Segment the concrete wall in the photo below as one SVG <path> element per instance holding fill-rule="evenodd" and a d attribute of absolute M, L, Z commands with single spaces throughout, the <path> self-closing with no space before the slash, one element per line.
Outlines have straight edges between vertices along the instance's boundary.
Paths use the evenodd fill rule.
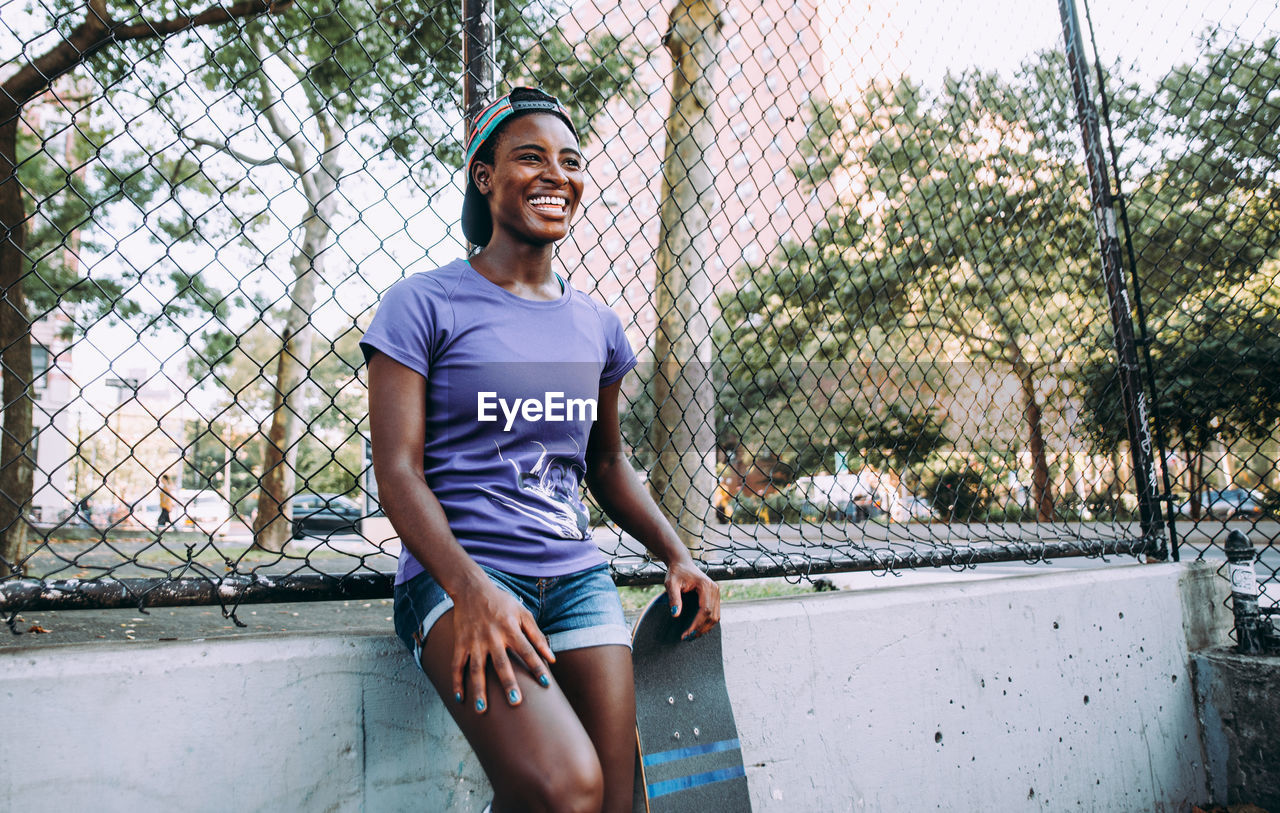
<path fill-rule="evenodd" d="M 1180 811 L 1209 798 L 1189 670 L 1188 639 L 1221 641 L 1223 581 L 1194 566 L 1163 564 L 801 597 L 728 605 L 724 614 L 725 660 L 756 811 L 1046 810 Z M 198 810 L 477 811 L 489 797 L 486 781 L 458 732 L 392 635 L 346 636 L 338 633 L 132 645 L 91 645 L 8 651 L 0 656 L 0 695 L 7 713 L 0 748 L 0 798 L 12 810 Z"/>
<path fill-rule="evenodd" d="M 1244 656 L 1231 652 L 1195 652 L 1192 663 L 1208 766 L 1208 779 L 1212 800 L 1226 804 L 1250 803 L 1269 810 L 1280 810 L 1280 656 Z"/>

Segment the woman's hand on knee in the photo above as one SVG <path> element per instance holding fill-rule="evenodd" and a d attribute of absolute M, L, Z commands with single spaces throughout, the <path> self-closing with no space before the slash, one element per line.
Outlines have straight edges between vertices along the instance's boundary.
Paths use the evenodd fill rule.
<path fill-rule="evenodd" d="M 454 615 L 455 638 L 451 669 L 454 698 L 460 704 L 469 697 L 477 714 L 487 711 L 487 665 L 491 664 L 507 703 L 518 706 L 522 699 L 512 654 L 544 688 L 551 684 L 547 663 L 554 663 L 555 657 L 546 638 L 538 627 L 532 615 L 515 597 L 495 586 L 474 595 L 455 598 Z"/>

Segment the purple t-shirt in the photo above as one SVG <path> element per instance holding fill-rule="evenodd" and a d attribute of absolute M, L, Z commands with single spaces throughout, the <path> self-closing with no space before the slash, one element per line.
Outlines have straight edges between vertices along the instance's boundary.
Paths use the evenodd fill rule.
<path fill-rule="evenodd" d="M 541 577 L 569 574 L 605 561 L 590 535 L 587 512 L 580 495 L 587 440 L 594 421 L 599 388 L 618 381 L 637 363 L 616 313 L 569 286 L 555 301 L 523 300 L 486 279 L 462 258 L 436 270 L 414 274 L 388 289 L 360 345 L 367 361 L 380 351 L 426 378 L 426 438 L 423 454 L 425 480 L 443 507 L 454 536 L 477 562 L 512 574 Z M 395 583 L 402 583 L 424 571 L 423 566 L 403 547 Z"/>

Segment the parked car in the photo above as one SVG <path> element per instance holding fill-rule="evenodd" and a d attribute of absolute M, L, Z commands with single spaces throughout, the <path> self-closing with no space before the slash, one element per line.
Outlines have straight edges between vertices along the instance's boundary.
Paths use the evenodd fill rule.
<path fill-rule="evenodd" d="M 921 521 L 926 522 L 930 521 L 935 517 L 935 513 L 929 502 L 925 498 L 914 496 L 906 496 L 891 501 L 889 511 L 891 520 L 898 523 L 914 521 Z"/>
<path fill-rule="evenodd" d="M 222 529 L 228 522 L 232 515 L 232 508 L 219 492 L 211 490 L 183 490 L 177 496 L 171 517 L 174 527 L 189 530 L 193 529 L 208 533 Z M 159 510 L 157 501 L 156 512 Z"/>
<path fill-rule="evenodd" d="M 338 534 L 358 534 L 360 530 L 360 520 L 364 513 L 363 509 L 353 501 L 343 496 L 332 494 L 303 494 L 294 497 L 290 502 L 292 519 L 293 538 L 301 538 L 308 535 L 327 536 Z"/>
<path fill-rule="evenodd" d="M 888 504 L 888 496 L 880 485 L 880 475 L 872 469 L 867 469 L 858 473 L 847 472 L 834 475 L 816 475 L 798 478 L 794 481 L 792 494 L 800 500 L 802 515 L 832 520 L 842 519 L 859 522 L 884 513 L 884 506 Z"/>
<path fill-rule="evenodd" d="M 1258 518 L 1264 514 L 1263 497 L 1257 491 L 1241 488 L 1230 488 L 1222 490 L 1206 490 L 1199 498 L 1202 516 L 1219 519 L 1240 518 Z M 1178 512 L 1184 516 L 1191 516 L 1193 501 L 1189 500 L 1181 505 Z"/>

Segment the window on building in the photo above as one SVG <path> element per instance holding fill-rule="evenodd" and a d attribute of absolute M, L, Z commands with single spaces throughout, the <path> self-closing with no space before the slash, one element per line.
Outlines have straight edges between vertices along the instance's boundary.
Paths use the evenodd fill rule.
<path fill-rule="evenodd" d="M 47 374 L 50 363 L 50 354 L 48 348 L 37 342 L 32 341 L 32 386 L 36 393 L 43 392 L 47 384 Z"/>

